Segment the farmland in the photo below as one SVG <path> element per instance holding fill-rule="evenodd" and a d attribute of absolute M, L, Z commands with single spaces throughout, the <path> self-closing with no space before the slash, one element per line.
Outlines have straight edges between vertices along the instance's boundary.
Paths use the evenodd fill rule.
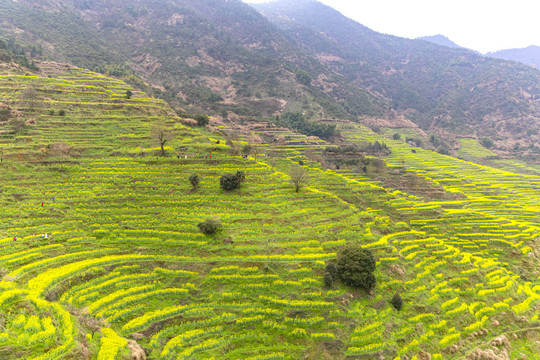
<path fill-rule="evenodd" d="M 13 359 L 122 359 L 146 350 L 149 359 L 340 359 L 345 357 L 399 359 L 420 359 L 427 352 L 435 359 L 460 359 L 482 350 L 493 349 L 492 340 L 505 336 L 496 352 L 513 358 L 538 354 L 540 275 L 538 268 L 540 220 L 540 172 L 521 162 L 505 162 L 494 168 L 416 148 L 403 141 L 389 139 L 357 124 L 340 124 L 344 144 L 355 145 L 384 140 L 392 152 L 384 158 L 392 176 L 416 176 L 419 188 L 414 193 L 387 187 L 367 172 L 354 168 L 328 169 L 305 153 L 321 154 L 328 144 L 282 129 L 272 130 L 278 144 L 260 144 L 259 155 L 246 158 L 232 153 L 224 135 L 228 128 L 204 129 L 186 126 L 165 103 L 133 90 L 133 98 L 126 98 L 127 84 L 80 69 L 43 63 L 44 76 L 6 73 L 0 77 L 0 97 L 23 118 L 34 120 L 15 133 L 4 131 L 1 136 L 0 250 L 1 290 L 0 358 Z M 325 266 L 345 244 L 356 242 L 372 250 L 377 260 L 377 285 L 372 295 L 344 286 L 337 280 L 331 289 L 322 283 Z M 151 130 L 156 123 L 166 127 L 174 136 L 166 146 L 170 156 L 160 158 Z M 228 192 L 219 189 L 220 176 L 242 170 L 247 176 L 240 189 Z M 290 183 L 289 169 L 300 162 L 309 174 L 309 181 L 297 194 Z M 201 234 L 196 225 L 207 218 L 219 218 L 225 229 L 215 237 Z M 397 311 L 388 302 L 397 291 L 404 300 L 403 310 Z M 436 188 L 446 192 L 441 200 L 421 194 Z M 195 172 L 202 180 L 194 190 L 187 178 Z M 474 156 L 490 156 L 470 145 Z"/>

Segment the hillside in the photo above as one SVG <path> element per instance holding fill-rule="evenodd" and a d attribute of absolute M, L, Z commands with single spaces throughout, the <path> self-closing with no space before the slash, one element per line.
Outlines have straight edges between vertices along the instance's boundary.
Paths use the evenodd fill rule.
<path fill-rule="evenodd" d="M 446 138 L 451 135 L 466 136 L 473 134 L 479 138 L 488 137 L 494 139 L 500 148 L 512 149 L 515 143 L 527 146 L 537 143 L 540 123 L 540 108 L 539 97 L 540 71 L 514 63 L 485 57 L 464 49 L 453 49 L 418 40 L 410 40 L 377 33 L 355 22 L 323 4 L 309 0 L 292 2 L 282 1 L 253 5 L 272 22 L 282 29 L 296 45 L 357 85 L 387 99 L 393 109 L 417 124 L 426 132 L 444 132 Z"/>
<path fill-rule="evenodd" d="M 529 67 L 479 56 L 471 51 L 378 34 L 314 1 L 281 2 L 257 6 L 264 16 L 238 0 L 68 0 L 0 1 L 0 359 L 4 360 L 203 360 L 309 360 L 396 359 L 423 360 L 537 359 L 540 349 L 540 255 L 539 72 Z M 344 250 L 356 244 L 373 255 L 375 284 L 367 290 L 352 285 L 340 263 Z M 209 220 L 223 226 L 214 234 L 204 234 L 202 223 Z M 197 124 L 195 114 L 211 114 L 209 124 Z M 232 178 L 239 188 L 225 191 L 222 184 Z M 522 160 L 500 156 L 511 151 L 523 155 Z"/>
<path fill-rule="evenodd" d="M 474 359 L 491 351 L 505 358 L 534 357 L 540 350 L 537 328 L 539 296 L 538 237 L 540 233 L 540 168 L 517 162 L 500 162 L 501 170 L 423 150 L 351 122 L 339 123 L 343 143 L 340 147 L 269 125 L 251 132 L 262 140 L 255 144 L 241 137 L 232 140 L 228 127 L 201 128 L 186 126 L 188 120 L 177 117 L 164 101 L 152 99 L 121 81 L 69 65 L 45 62 L 37 64 L 41 73 L 30 74 L 22 68 L 5 65 L 0 74 L 0 96 L 12 119 L 1 124 L 0 211 L 1 318 L 0 355 L 3 359 L 119 359 L 137 355 L 139 359 L 286 359 L 407 358 Z M 375 290 L 370 294 L 344 285 L 337 277 L 330 288 L 323 283 L 325 268 L 344 246 L 355 242 L 373 251 L 377 262 Z M 218 187 L 221 175 L 242 170 L 247 175 L 240 189 L 225 192 Z M 376 141 L 386 143 L 390 151 L 380 162 L 354 151 Z M 225 229 L 215 236 L 202 235 L 196 224 L 208 218 L 219 218 Z M 173 134 L 162 157 L 152 127 L 160 124 Z M 308 172 L 309 181 L 295 193 L 289 174 L 294 165 Z M 490 157 L 471 141 L 462 143 L 462 157 Z M 398 292 L 405 303 L 399 312 L 388 301 Z M 202 178 L 198 188 L 193 189 L 187 178 L 195 172 Z M 13 119 L 25 120 L 23 129 L 13 129 Z M 251 153 L 246 160 L 238 150 Z"/>
<path fill-rule="evenodd" d="M 274 27 L 254 10 L 240 1 L 164 1 L 143 0 L 134 5 L 132 1 L 58 1 L 54 2 L 36 1 L 6 2 L 0 6 L 0 16 L 4 30 L 12 36 L 19 36 L 41 45 L 45 52 L 54 59 L 71 62 L 79 66 L 106 72 L 113 65 L 120 67 L 127 74 L 134 72 L 155 88 L 149 91 L 178 107 L 197 112 L 202 109 L 232 119 L 274 115 L 286 111 L 305 111 L 316 117 L 352 118 L 360 114 L 383 115 L 386 106 L 363 89 L 351 88 L 345 79 L 333 73 L 313 59 L 301 53 Z M 296 73 L 301 70 L 313 74 L 313 87 L 296 79 Z M 22 37 L 16 28 L 25 30 Z M 112 75 L 125 75 L 118 71 Z"/>
<path fill-rule="evenodd" d="M 55 59 L 121 78 L 152 96 L 164 99 L 183 116 L 205 112 L 218 116 L 232 125 L 247 121 L 273 118 L 290 111 L 304 113 L 308 119 L 343 119 L 357 121 L 372 127 L 412 128 L 423 134 L 433 133 L 453 144 L 456 137 L 470 136 L 493 139 L 498 154 L 516 153 L 534 157 L 539 141 L 539 71 L 515 63 L 483 57 L 463 49 L 452 49 L 418 40 L 410 40 L 379 34 L 314 1 L 281 2 L 257 6 L 268 18 L 264 17 L 239 0 L 160 1 L 37 1 L 21 0 L 0 3 L 0 35 L 40 49 L 35 59 Z"/>
<path fill-rule="evenodd" d="M 517 61 L 527 65 L 533 66 L 540 69 L 540 46 L 530 46 L 525 48 L 519 49 L 509 49 L 488 53 L 487 56 L 508 60 Z"/>

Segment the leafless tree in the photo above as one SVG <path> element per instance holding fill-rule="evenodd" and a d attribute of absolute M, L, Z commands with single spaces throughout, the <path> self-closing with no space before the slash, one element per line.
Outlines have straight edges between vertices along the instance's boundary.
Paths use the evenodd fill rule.
<path fill-rule="evenodd" d="M 152 137 L 160 147 L 160 156 L 166 156 L 165 147 L 165 143 L 173 141 L 173 136 L 172 129 L 167 127 L 163 124 L 158 124 L 151 128 Z"/>
<path fill-rule="evenodd" d="M 306 184 L 309 179 L 309 175 L 307 170 L 304 166 L 296 165 L 290 169 L 289 174 L 290 177 L 296 193 L 298 193 L 302 186 Z"/>

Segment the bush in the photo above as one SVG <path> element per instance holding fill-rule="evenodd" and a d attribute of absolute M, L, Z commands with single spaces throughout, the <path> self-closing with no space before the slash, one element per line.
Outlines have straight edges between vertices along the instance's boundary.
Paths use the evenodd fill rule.
<path fill-rule="evenodd" d="M 294 112 L 285 112 L 278 121 L 281 125 L 295 130 L 303 134 L 310 136 L 317 136 L 324 139 L 328 139 L 336 134 L 336 124 L 328 124 L 313 122 L 307 120 L 302 113 Z"/>
<path fill-rule="evenodd" d="M 344 284 L 366 290 L 370 290 L 375 287 L 376 279 L 373 273 L 376 267 L 376 262 L 371 251 L 363 248 L 357 244 L 351 244 L 342 249 L 337 256 L 337 266 L 339 275 Z"/>
<path fill-rule="evenodd" d="M 395 309 L 399 311 L 402 309 L 403 305 L 403 301 L 401 297 L 398 293 L 397 294 L 396 292 L 391 301 L 391 303 L 394 307 Z"/>
<path fill-rule="evenodd" d="M 65 116 L 65 110 L 61 109 L 63 110 L 59 110 L 58 115 L 61 116 Z"/>
<path fill-rule="evenodd" d="M 200 182 L 200 178 L 198 174 L 194 173 L 189 176 L 189 180 L 194 189 L 198 188 L 198 186 Z"/>
<path fill-rule="evenodd" d="M 399 140 L 401 139 L 401 135 L 398 133 L 394 133 L 393 135 L 393 139 L 395 140 Z"/>
<path fill-rule="evenodd" d="M 376 142 L 371 142 L 367 145 L 365 146 L 364 151 L 368 153 L 374 154 L 383 153 L 387 154 L 391 153 L 387 145 L 383 142 L 382 142 L 374 141 Z"/>
<path fill-rule="evenodd" d="M 245 173 L 242 171 L 237 171 L 236 174 L 227 174 L 223 175 L 220 179 L 220 186 L 223 190 L 227 190 L 228 191 L 236 189 L 240 187 L 241 183 L 245 181 Z"/>
<path fill-rule="evenodd" d="M 494 143 L 494 141 L 492 139 L 485 137 L 483 138 L 482 139 L 482 145 L 487 148 L 489 149 L 493 147 Z"/>
<path fill-rule="evenodd" d="M 245 180 L 245 173 L 246 172 L 238 170 L 240 171 L 237 171 L 235 175 L 240 183 L 243 183 Z"/>
<path fill-rule="evenodd" d="M 333 262 L 328 262 L 325 268 L 325 272 L 326 272 L 330 273 L 334 280 L 335 279 L 338 277 L 338 269 L 335 263 Z"/>
<path fill-rule="evenodd" d="M 297 81 L 301 84 L 306 86 L 311 84 L 312 79 L 309 75 L 305 70 L 298 69 L 295 74 Z"/>
<path fill-rule="evenodd" d="M 437 150 L 437 152 L 443 155 L 450 155 L 450 149 L 449 149 L 445 147 L 439 147 Z"/>
<path fill-rule="evenodd" d="M 205 115 L 201 114 L 199 114 L 194 116 L 194 120 L 198 121 L 197 122 L 197 126 L 203 127 L 209 124 L 209 117 Z"/>
<path fill-rule="evenodd" d="M 205 234 L 208 235 L 212 235 L 222 230 L 223 226 L 220 220 L 218 219 L 208 219 L 203 222 L 202 222 L 197 225 L 200 231 Z"/>
<path fill-rule="evenodd" d="M 333 285 L 333 277 L 329 272 L 325 272 L 323 277 L 324 283 L 327 288 L 331 288 Z"/>
<path fill-rule="evenodd" d="M 435 136 L 434 134 L 431 134 L 429 138 L 430 143 L 434 146 L 437 147 L 441 145 L 441 143 L 440 139 Z"/>

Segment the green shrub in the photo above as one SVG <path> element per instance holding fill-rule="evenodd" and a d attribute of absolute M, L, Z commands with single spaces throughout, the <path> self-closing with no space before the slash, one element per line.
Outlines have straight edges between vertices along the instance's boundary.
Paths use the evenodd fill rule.
<path fill-rule="evenodd" d="M 222 230 L 223 226 L 220 220 L 218 219 L 213 218 L 205 220 L 197 225 L 200 231 L 206 235 L 212 235 Z"/>
<path fill-rule="evenodd" d="M 307 86 L 311 84 L 312 79 L 306 71 L 301 69 L 298 69 L 295 74 L 297 80 L 300 84 L 305 85 Z"/>
<path fill-rule="evenodd" d="M 227 190 L 228 191 L 233 190 L 239 187 L 240 185 L 237 178 L 235 174 L 226 174 L 220 177 L 220 186 L 223 190 Z"/>
<path fill-rule="evenodd" d="M 194 116 L 194 120 L 198 121 L 197 122 L 197 126 L 203 127 L 204 126 L 208 125 L 209 121 L 209 117 L 205 115 L 201 114 L 198 114 Z"/>
<path fill-rule="evenodd" d="M 334 280 L 335 279 L 338 277 L 338 269 L 335 263 L 334 262 L 330 262 L 326 264 L 325 271 L 326 272 L 330 273 Z"/>
<path fill-rule="evenodd" d="M 395 309 L 399 311 L 402 309 L 403 305 L 403 301 L 401 297 L 398 293 L 397 294 L 396 292 L 391 301 L 391 303 L 394 307 Z"/>
<path fill-rule="evenodd" d="M 394 133 L 393 135 L 393 139 L 395 140 L 399 140 L 401 139 L 401 135 L 398 133 Z"/>
<path fill-rule="evenodd" d="M 194 189 L 198 188 L 198 186 L 200 182 L 200 178 L 198 174 L 194 173 L 189 176 L 189 180 Z"/>
<path fill-rule="evenodd" d="M 235 175 L 231 173 L 223 175 L 220 179 L 220 186 L 223 190 L 227 190 L 228 191 L 236 189 L 240 187 L 241 183 L 245 181 L 245 172 L 243 171 L 237 171 Z"/>
<path fill-rule="evenodd" d="M 242 183 L 245 181 L 245 173 L 246 172 L 238 170 L 240 171 L 237 171 L 235 175 L 239 182 Z"/>
<path fill-rule="evenodd" d="M 440 146 L 442 147 L 439 147 L 436 151 L 441 154 L 444 155 L 450 155 L 450 149 Z"/>
<path fill-rule="evenodd" d="M 65 116 L 65 110 L 61 109 L 63 110 L 59 110 L 58 115 L 61 116 Z"/>
<path fill-rule="evenodd" d="M 373 273 L 376 267 L 376 262 L 371 251 L 363 248 L 357 244 L 351 244 L 340 250 L 337 256 L 337 266 L 339 275 L 344 284 L 350 286 L 366 290 L 370 290 L 375 287 L 376 279 Z"/>
<path fill-rule="evenodd" d="M 494 141 L 492 139 L 485 137 L 483 138 L 482 139 L 482 145 L 487 148 L 489 149 L 493 147 L 494 143 Z"/>
<path fill-rule="evenodd" d="M 333 281 L 334 281 L 333 277 L 329 272 L 325 272 L 323 277 L 324 283 L 327 288 L 331 288 L 333 285 Z"/>

